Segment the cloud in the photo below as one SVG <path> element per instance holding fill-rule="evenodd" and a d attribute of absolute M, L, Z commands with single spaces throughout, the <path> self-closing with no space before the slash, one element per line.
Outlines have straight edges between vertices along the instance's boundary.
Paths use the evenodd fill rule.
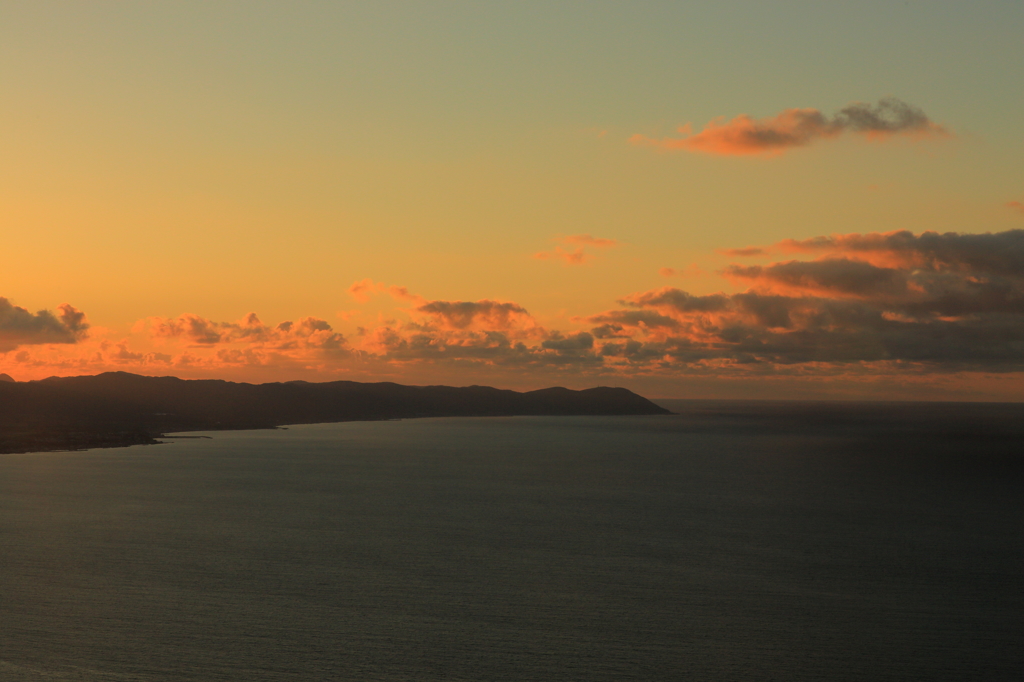
<path fill-rule="evenodd" d="M 672 277 L 677 276 L 682 278 L 697 277 L 707 274 L 695 263 L 687 267 L 688 268 L 678 270 L 670 267 L 664 267 L 659 269 L 659 274 L 665 277 Z"/>
<path fill-rule="evenodd" d="M 438 301 L 429 302 L 418 307 L 416 311 L 430 318 L 431 322 L 440 329 L 449 330 L 474 330 L 505 331 L 532 329 L 538 326 L 535 321 L 525 308 L 513 302 L 503 302 L 484 300 L 474 302 L 462 301 Z"/>
<path fill-rule="evenodd" d="M 58 307 L 59 314 L 44 310 L 33 314 L 26 309 L 12 304 L 7 298 L 0 297 L 0 352 L 8 352 L 24 345 L 53 344 L 75 344 L 84 337 L 89 327 L 84 314 L 73 306 L 63 304 Z"/>
<path fill-rule="evenodd" d="M 563 336 L 560 332 L 556 332 L 541 343 L 541 348 L 563 352 L 571 352 L 588 351 L 594 347 L 594 338 L 590 333 L 584 332 L 580 332 L 567 336 Z"/>
<path fill-rule="evenodd" d="M 433 365 L 446 365 L 467 370 L 487 367 L 524 370 L 533 367 L 585 368 L 589 371 L 599 371 L 603 361 L 597 351 L 594 335 L 587 331 L 566 332 L 545 330 L 518 302 L 485 300 L 476 301 L 430 301 L 410 311 L 412 321 L 405 323 L 395 321 L 364 332 L 361 349 L 377 362 L 395 363 L 406 368 Z"/>
<path fill-rule="evenodd" d="M 202 344 L 215 344 L 221 341 L 222 336 L 217 324 L 194 314 L 184 314 L 176 318 L 150 318 L 150 334 L 155 338 L 167 338 L 184 337 L 193 343 Z"/>
<path fill-rule="evenodd" d="M 253 312 L 233 322 L 220 322 L 192 314 L 143 320 L 128 338 L 105 338 L 95 327 L 85 339 L 86 320 L 71 306 L 54 313 L 31 314 L 0 298 L 0 326 L 9 352 L 0 355 L 0 369 L 20 377 L 90 373 L 112 369 L 193 376 L 281 379 L 424 380 L 543 385 L 562 380 L 606 384 L 657 378 L 672 382 L 694 376 L 757 380 L 775 377 L 876 377 L 893 382 L 902 377 L 997 376 L 1016 378 L 1024 369 L 1024 229 L 987 234 L 895 232 L 822 236 L 756 247 L 765 253 L 789 253 L 792 257 L 761 265 L 732 264 L 722 272 L 746 290 L 697 295 L 672 286 L 636 291 L 598 315 L 565 318 L 562 328 L 548 330 L 519 302 L 503 300 L 424 300 L 402 288 L 371 283 L 373 293 L 387 292 L 398 301 L 396 308 L 348 339 L 323 319 L 310 316 L 267 325 Z M 11 329 L 32 330 L 33 345 L 16 348 L 11 341 Z M 75 339 L 74 346 L 53 346 L 54 338 Z"/>
<path fill-rule="evenodd" d="M 610 248 L 618 245 L 617 240 L 605 238 L 598 238 L 594 237 L 589 234 L 579 234 L 565 237 L 562 239 L 563 243 L 570 244 L 577 244 L 596 247 L 597 248 Z"/>
<path fill-rule="evenodd" d="M 393 285 L 389 286 L 382 282 L 375 282 L 368 277 L 352 284 L 347 290 L 350 296 L 360 303 L 367 303 L 374 295 L 385 292 L 395 300 L 421 304 L 427 301 L 424 298 L 410 292 L 406 287 Z"/>
<path fill-rule="evenodd" d="M 533 258 L 541 260 L 556 259 L 560 259 L 567 265 L 580 265 L 586 262 L 589 255 L 584 252 L 584 248 L 580 247 L 571 251 L 566 250 L 557 245 L 552 252 L 539 252 L 534 254 Z"/>
<path fill-rule="evenodd" d="M 590 247 L 601 249 L 614 247 L 618 245 L 617 240 L 605 238 L 598 238 L 588 234 L 580 234 L 563 237 L 555 241 L 565 245 L 580 245 L 571 250 L 558 246 L 551 252 L 539 252 L 534 254 L 533 258 L 541 260 L 556 259 L 561 260 L 567 265 L 582 265 L 592 256 L 585 251 L 585 247 Z"/>
<path fill-rule="evenodd" d="M 767 255 L 768 252 L 763 247 L 748 247 L 744 248 L 737 248 L 719 249 L 718 252 L 724 255 L 732 257 L 751 257 Z"/>
<path fill-rule="evenodd" d="M 157 340 L 166 339 L 181 339 L 198 347 L 211 347 L 216 345 L 244 343 L 262 350 L 286 351 L 299 348 L 305 349 L 338 350 L 346 344 L 343 335 L 336 333 L 327 321 L 313 317 L 300 318 L 297 322 L 284 321 L 273 327 L 265 326 L 255 313 L 250 313 L 237 322 L 216 322 L 188 313 L 175 318 L 149 318 L 136 328 L 140 330 L 148 328 L 150 337 Z"/>
<path fill-rule="evenodd" d="M 666 309 L 681 313 L 706 313 L 722 311 L 727 305 L 727 297 L 722 294 L 715 294 L 703 296 L 695 296 L 678 289 L 670 287 L 665 287 L 658 289 L 632 295 L 619 302 L 635 308 L 645 308 Z"/>
<path fill-rule="evenodd" d="M 633 328 L 644 331 L 653 330 L 672 330 L 680 328 L 680 322 L 673 317 L 661 314 L 652 310 L 614 310 L 587 318 L 588 323 L 601 325 L 590 330 L 598 338 L 629 336 L 623 333 L 624 329 Z"/>
<path fill-rule="evenodd" d="M 396 286 L 393 285 L 388 288 L 388 292 L 391 297 L 396 300 L 404 301 L 419 305 L 426 303 L 426 299 L 418 295 L 410 293 L 406 287 Z"/>
<path fill-rule="evenodd" d="M 787 109 L 772 117 L 759 120 L 744 114 L 727 121 L 722 117 L 712 120 L 698 133 L 694 134 L 689 123 L 678 130 L 686 137 L 655 140 L 637 134 L 630 139 L 634 144 L 649 145 L 668 150 L 678 150 L 719 155 L 768 155 L 779 154 L 789 149 L 809 145 L 817 140 L 833 138 L 845 133 L 861 134 L 871 139 L 884 139 L 894 135 L 906 135 L 918 137 L 939 137 L 951 135 L 946 129 L 930 120 L 921 110 L 891 96 L 881 100 L 875 106 L 865 103 L 852 103 L 830 118 L 817 109 L 809 108 Z"/>
<path fill-rule="evenodd" d="M 1017 371 L 1024 369 L 1024 231 L 1015 230 L 992 234 L 925 233 L 917 235 L 908 232 L 838 235 L 782 243 L 782 248 L 809 253 L 825 252 L 825 257 L 810 261 L 785 261 L 762 266 L 731 265 L 723 274 L 753 286 L 743 293 L 697 296 L 669 287 L 636 293 L 623 299 L 624 308 L 589 317 L 596 338 L 630 338 L 642 344 L 630 357 L 658 357 L 660 362 L 740 367 L 869 363 L 907 363 L 936 370 Z"/>
<path fill-rule="evenodd" d="M 959 368 L 1018 369 L 1024 366 L 1024 326 L 1018 316 L 1003 315 L 954 320 L 938 317 L 910 318 L 888 313 L 885 308 L 864 301 L 770 295 L 749 292 L 728 296 L 725 308 L 712 315 L 673 314 L 679 325 L 669 334 L 637 327 L 635 337 L 651 354 L 683 365 L 716 363 L 720 366 L 777 365 L 892 361 L 923 362 Z"/>
<path fill-rule="evenodd" d="M 815 261 L 791 261 L 764 266 L 746 266 L 730 265 L 722 273 L 733 279 L 750 281 L 772 291 L 802 292 L 838 296 L 870 297 L 879 296 L 896 296 L 906 293 L 908 284 L 906 273 L 895 269 L 878 267 L 866 262 L 839 258 L 831 258 Z"/>
<path fill-rule="evenodd" d="M 585 252 L 583 247 L 568 251 L 557 245 L 554 250 L 550 252 L 539 252 L 534 254 L 533 258 L 540 260 L 557 259 L 561 260 L 567 265 L 581 265 L 585 263 L 589 257 Z"/>
<path fill-rule="evenodd" d="M 385 291 L 386 287 L 383 283 L 375 283 L 371 278 L 367 278 L 360 281 L 355 282 L 349 287 L 348 292 L 355 300 L 361 303 L 367 303 L 373 294 Z"/>
<path fill-rule="evenodd" d="M 1019 277 L 1024 270 L 1024 230 L 1017 229 L 996 233 L 971 234 L 926 232 L 916 235 L 908 231 L 898 231 L 886 233 L 854 234 L 824 236 L 803 240 L 783 240 L 773 247 L 781 252 L 798 253 L 829 253 L 868 261 L 880 266 L 908 268 L 923 268 L 933 271 L 979 271 L 984 273 Z"/>
<path fill-rule="evenodd" d="M 1024 202 L 1018 201 L 1011 201 L 1007 202 L 1006 206 L 1024 215 Z"/>

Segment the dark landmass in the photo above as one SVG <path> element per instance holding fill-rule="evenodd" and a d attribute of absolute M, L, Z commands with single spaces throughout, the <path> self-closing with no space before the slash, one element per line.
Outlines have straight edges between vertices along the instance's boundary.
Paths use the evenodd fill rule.
<path fill-rule="evenodd" d="M 563 388 L 551 388 L 521 393 L 487 387 L 405 386 L 392 383 L 361 383 L 346 381 L 321 383 L 297 382 L 258 384 L 235 383 L 218 380 L 183 380 L 173 377 L 149 377 L 120 372 L 88 376 L 56 378 L 30 382 L 0 381 L 0 453 L 83 449 L 157 443 L 163 433 L 189 431 L 275 428 L 282 425 L 367 420 L 461 416 L 570 415 L 651 415 L 671 412 L 626 389 L 602 387 L 576 391 Z"/>

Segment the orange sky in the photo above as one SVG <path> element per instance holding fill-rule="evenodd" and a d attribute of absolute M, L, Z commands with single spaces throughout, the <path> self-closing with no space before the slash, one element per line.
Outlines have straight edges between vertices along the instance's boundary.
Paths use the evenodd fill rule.
<path fill-rule="evenodd" d="M 5 241 L 0 299 L 0 370 L 19 380 L 114 370 L 250 381 L 351 379 L 512 387 L 623 385 L 651 396 L 1019 400 L 1024 398 L 1024 139 L 1020 132 L 1024 48 L 1012 27 L 1024 24 L 1024 9 L 1003 2 L 928 11 L 873 2 L 842 10 L 798 3 L 770 11 L 751 1 L 696 8 L 654 2 L 638 13 L 616 3 L 481 6 L 473 3 L 346 5 L 41 3 L 6 9 L 0 28 L 0 73 L 7 93 L 0 107 L 0 227 Z"/>

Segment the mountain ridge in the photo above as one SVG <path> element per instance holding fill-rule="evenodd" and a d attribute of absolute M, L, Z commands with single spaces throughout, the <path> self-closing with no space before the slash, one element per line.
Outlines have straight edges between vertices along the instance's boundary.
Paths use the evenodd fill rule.
<path fill-rule="evenodd" d="M 110 372 L 92 376 L 52 377 L 35 382 L 0 382 L 0 453 L 76 449 L 156 442 L 163 434 L 183 431 L 273 428 L 289 424 L 457 416 L 653 415 L 671 412 L 624 388 L 600 387 L 579 390 L 557 387 L 521 392 L 485 386 L 410 386 L 389 382 L 365 383 L 349 381 L 309 382 L 238 383 L 217 379 L 189 380 L 171 376 L 151 377 L 122 372 Z"/>

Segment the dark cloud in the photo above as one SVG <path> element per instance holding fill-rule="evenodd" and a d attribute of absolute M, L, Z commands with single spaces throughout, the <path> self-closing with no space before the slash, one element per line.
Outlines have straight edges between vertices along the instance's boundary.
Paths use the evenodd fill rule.
<path fill-rule="evenodd" d="M 747 247 L 745 248 L 738 248 L 720 249 L 718 252 L 724 255 L 732 257 L 750 257 L 766 255 L 768 253 L 764 248 L 758 247 Z"/>
<path fill-rule="evenodd" d="M 1017 277 L 1024 276 L 1024 230 L 1017 229 L 996 233 L 973 234 L 925 232 L 919 235 L 906 231 L 883 233 L 835 235 L 804 240 L 786 240 L 775 245 L 782 250 L 793 252 L 828 252 L 855 257 L 883 259 L 892 265 L 911 269 L 922 268 L 939 271 L 951 270 Z"/>
<path fill-rule="evenodd" d="M 254 312 L 236 322 L 218 322 L 188 313 L 175 318 L 148 318 L 150 335 L 155 338 L 182 338 L 195 345 L 211 347 L 220 344 L 243 343 L 252 344 L 260 349 L 281 351 L 299 349 L 339 350 L 346 344 L 342 334 L 334 332 L 330 324 L 324 320 L 312 317 L 302 318 L 298 322 L 284 321 L 272 327 L 263 324 Z"/>
<path fill-rule="evenodd" d="M 730 266 L 723 271 L 726 276 L 770 285 L 834 295 L 865 296 L 896 296 L 906 293 L 907 277 L 905 272 L 891 268 L 878 267 L 867 262 L 850 260 L 845 258 L 833 258 L 816 261 L 792 261 L 764 266 Z"/>
<path fill-rule="evenodd" d="M 615 310 L 587 318 L 588 323 L 601 325 L 590 330 L 596 338 L 604 338 L 620 336 L 626 327 L 654 329 L 675 329 L 680 326 L 680 322 L 674 318 L 664 315 L 652 310 Z"/>
<path fill-rule="evenodd" d="M 638 308 L 650 307 L 657 308 L 667 308 L 682 313 L 700 312 L 704 313 L 721 311 L 727 308 L 729 304 L 728 298 L 722 294 L 716 294 L 705 296 L 695 296 L 681 290 L 669 286 L 659 289 L 634 295 L 620 302 L 625 305 Z"/>
<path fill-rule="evenodd" d="M 724 271 L 729 277 L 753 285 L 743 293 L 698 296 L 669 287 L 634 294 L 620 302 L 626 307 L 591 317 L 593 337 L 607 340 L 599 350 L 603 356 L 629 362 L 680 363 L 693 366 L 836 364 L 865 363 L 914 363 L 934 369 L 1002 371 L 1024 369 L 1024 229 L 991 234 L 927 233 L 848 234 L 779 243 L 775 248 L 798 252 L 824 254 L 819 260 L 778 262 L 764 266 L 731 266 Z"/>
<path fill-rule="evenodd" d="M 459 301 L 432 301 L 418 307 L 417 311 L 432 317 L 445 328 L 456 330 L 468 329 L 475 326 L 489 329 L 506 330 L 532 322 L 530 315 L 523 307 L 515 303 L 483 300 L 475 302 Z"/>
<path fill-rule="evenodd" d="M 549 338 L 542 342 L 541 347 L 545 349 L 566 352 L 588 351 L 594 347 L 594 338 L 590 333 L 584 332 L 580 332 L 566 337 L 559 333 L 555 333 Z"/>
<path fill-rule="evenodd" d="M 83 338 L 89 326 L 83 313 L 72 306 L 65 304 L 58 307 L 59 315 L 43 310 L 33 314 L 26 309 L 12 304 L 8 299 L 0 297 L 0 352 L 7 352 L 23 345 L 32 345 L 56 343 L 61 344 L 73 344 Z"/>
<path fill-rule="evenodd" d="M 887 134 L 913 132 L 922 133 L 933 132 L 937 127 L 922 110 L 893 97 L 881 99 L 875 106 L 865 103 L 853 103 L 840 110 L 828 125 L 834 129 L 863 133 L 878 133 Z"/>
<path fill-rule="evenodd" d="M 633 333 L 620 324 L 609 323 L 600 325 L 591 329 L 592 335 L 597 339 L 622 338 L 629 338 Z M 592 324 L 596 320 L 590 319 Z"/>
<path fill-rule="evenodd" d="M 514 341 L 501 331 L 457 332 L 441 329 L 423 330 L 410 325 L 401 328 L 386 327 L 375 329 L 366 336 L 374 358 L 388 362 L 409 363 L 432 363 L 443 362 L 465 367 L 487 365 L 511 368 L 540 368 L 552 366 L 599 369 L 602 363 L 601 357 L 594 351 L 594 337 L 585 331 L 569 335 L 549 334 L 539 345 L 529 346 L 520 341 Z"/>

